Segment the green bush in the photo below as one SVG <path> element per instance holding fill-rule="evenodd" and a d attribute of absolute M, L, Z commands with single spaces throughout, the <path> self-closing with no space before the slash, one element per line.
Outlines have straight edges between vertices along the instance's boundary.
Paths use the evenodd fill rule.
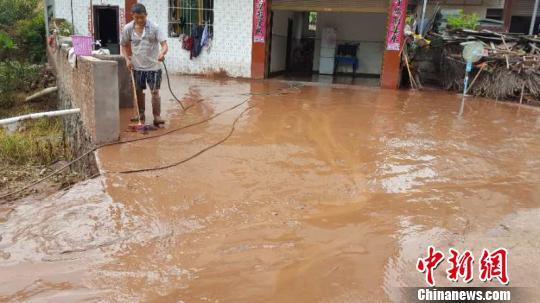
<path fill-rule="evenodd" d="M 41 2 L 37 0 L 0 0 L 0 60 L 15 59 L 39 63 L 45 61 L 46 41 L 45 25 Z"/>
<path fill-rule="evenodd" d="M 41 70 L 41 66 L 22 62 L 9 60 L 9 61 L 0 62 L 0 108 L 11 108 L 15 103 L 15 91 L 26 91 L 30 88 L 31 84 L 39 79 Z"/>
<path fill-rule="evenodd" d="M 476 13 L 470 14 L 464 14 L 462 10 L 460 10 L 459 14 L 453 15 L 448 16 L 448 18 L 447 23 L 449 28 L 458 29 L 473 29 L 473 30 L 477 27 L 478 23 L 479 17 Z"/>
<path fill-rule="evenodd" d="M 33 12 L 38 6 L 39 2 L 38 0 L 0 0 L 0 24 L 8 26 L 12 25 L 17 22 L 17 21 L 28 17 L 29 13 Z"/>
<path fill-rule="evenodd" d="M 30 64 L 23 62 L 9 60 L 9 61 L 0 62 L 0 93 L 11 91 L 20 90 L 27 90 L 32 83 L 36 81 L 40 76 L 41 65 Z"/>
<path fill-rule="evenodd" d="M 46 38 L 44 17 L 43 14 L 37 14 L 29 19 L 20 20 L 16 25 L 16 35 L 20 50 L 24 52 L 28 56 L 27 60 L 31 62 L 38 63 L 44 62 L 46 58 Z"/>
<path fill-rule="evenodd" d="M 62 22 L 57 21 L 56 23 L 56 27 L 57 33 L 58 35 L 67 37 L 71 35 L 74 32 L 73 25 L 69 22 L 65 20 L 60 21 Z"/>
<path fill-rule="evenodd" d="M 6 33 L 4 32 L 0 32 L 0 49 L 4 49 L 8 50 L 13 48 L 14 47 L 14 43 L 10 36 Z"/>

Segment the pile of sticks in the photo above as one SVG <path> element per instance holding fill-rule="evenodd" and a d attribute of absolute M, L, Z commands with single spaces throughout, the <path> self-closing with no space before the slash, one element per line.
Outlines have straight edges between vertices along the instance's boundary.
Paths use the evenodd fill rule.
<path fill-rule="evenodd" d="M 443 54 L 441 62 L 442 85 L 447 89 L 459 91 L 463 90 L 463 81 L 465 70 L 465 62 L 461 55 L 463 48 L 460 43 L 468 41 L 479 41 L 483 42 L 485 49 L 483 58 L 475 64 L 471 75 L 473 79 L 467 94 L 478 96 L 483 96 L 500 100 L 512 100 L 527 101 L 540 100 L 540 38 L 518 34 L 505 34 L 488 31 L 454 30 L 447 33 L 443 37 Z"/>

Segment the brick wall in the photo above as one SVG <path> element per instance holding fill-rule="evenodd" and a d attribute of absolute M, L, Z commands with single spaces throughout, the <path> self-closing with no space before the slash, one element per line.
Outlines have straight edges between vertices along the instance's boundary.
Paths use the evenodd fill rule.
<path fill-rule="evenodd" d="M 182 49 L 178 38 L 169 38 L 168 42 L 170 49 L 167 59 L 167 63 L 170 73 L 203 74 L 222 71 L 233 77 L 251 77 L 252 20 L 253 10 L 253 0 L 214 0 L 214 37 L 210 51 L 204 50 L 200 56 L 192 60 L 189 59 L 189 52 Z M 168 0 L 138 0 L 147 7 L 150 20 L 159 24 L 160 28 L 166 33 L 168 32 Z M 88 23 L 89 1 L 73 0 L 74 14 L 76 32 L 80 34 L 88 34 Z M 71 11 L 70 0 L 55 0 L 55 16 L 71 21 Z M 116 5 L 124 10 L 124 0 L 93 0 L 93 5 Z"/>
<path fill-rule="evenodd" d="M 49 48 L 48 55 L 50 64 L 56 72 L 60 108 L 80 108 L 81 112 L 78 117 L 84 129 L 84 135 L 95 144 L 99 144 L 118 140 L 120 124 L 119 119 L 120 98 L 118 76 L 118 61 L 102 60 L 92 57 L 78 57 L 76 68 L 72 67 L 67 60 L 67 48 Z"/>

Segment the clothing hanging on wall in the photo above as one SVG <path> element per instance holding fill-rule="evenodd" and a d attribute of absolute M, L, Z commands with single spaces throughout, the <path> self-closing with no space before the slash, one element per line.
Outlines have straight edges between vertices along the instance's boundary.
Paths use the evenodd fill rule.
<path fill-rule="evenodd" d="M 190 59 L 191 59 L 195 58 L 199 56 L 202 50 L 202 45 L 201 43 L 203 35 L 204 29 L 205 28 L 201 25 L 194 25 L 192 31 L 191 36 L 193 40 L 193 47 L 192 47 Z"/>
<path fill-rule="evenodd" d="M 192 37 L 187 35 L 183 35 L 181 39 L 182 43 L 182 48 L 191 52 L 192 48 L 193 48 L 193 39 Z"/>
<path fill-rule="evenodd" d="M 207 22 L 204 26 L 204 29 L 202 34 L 201 43 L 201 47 L 204 47 L 208 45 L 209 34 L 208 29 L 209 31 Z"/>

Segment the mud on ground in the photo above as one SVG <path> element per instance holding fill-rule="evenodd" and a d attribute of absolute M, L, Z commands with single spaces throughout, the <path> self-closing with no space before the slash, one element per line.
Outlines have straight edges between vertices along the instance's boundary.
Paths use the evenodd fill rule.
<path fill-rule="evenodd" d="M 152 139 L 104 148 L 97 153 L 103 177 L 85 182 L 65 192 L 58 193 L 38 202 L 30 198 L 20 202 L 0 226 L 0 300 L 7 301 L 106 302 L 403 302 L 403 286 L 423 286 L 425 278 L 414 268 L 429 244 L 442 251 L 470 249 L 478 257 L 482 249 L 508 248 L 510 285 L 522 287 L 536 296 L 540 279 L 538 247 L 540 207 L 540 110 L 476 98 L 467 99 L 463 116 L 459 116 L 460 96 L 441 92 L 392 91 L 364 88 L 290 87 L 280 82 L 214 81 L 202 78 L 174 77 L 173 88 L 186 104 L 196 104 L 183 114 L 173 100 L 164 104 L 169 123 L 161 133 L 211 117 L 245 101 L 242 105 L 207 122 Z M 226 137 L 235 121 L 235 130 L 228 140 L 182 164 L 144 173 L 119 173 L 123 171 L 168 166 L 192 156 Z M 438 286 L 448 285 L 443 267 L 434 275 Z M 126 132 L 123 139 L 143 136 Z M 476 280 L 471 285 L 486 285 Z M 125 111 L 125 124 L 130 113 Z"/>

